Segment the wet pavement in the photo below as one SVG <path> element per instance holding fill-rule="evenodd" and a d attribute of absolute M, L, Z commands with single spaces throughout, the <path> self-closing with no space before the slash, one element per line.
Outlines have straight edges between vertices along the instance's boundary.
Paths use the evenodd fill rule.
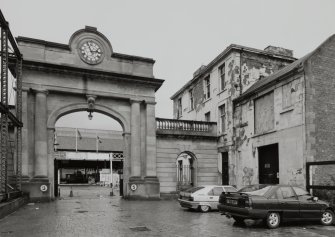
<path fill-rule="evenodd" d="M 32 236 L 36 237 L 43 236 L 107 236 L 111 237 L 126 236 L 206 236 L 210 237 L 219 236 L 246 236 L 250 237 L 255 236 L 334 236 L 335 226 L 323 226 L 316 223 L 303 223 L 283 224 L 277 229 L 269 230 L 260 222 L 246 221 L 246 225 L 236 225 L 232 219 L 228 219 L 217 212 L 203 213 L 181 209 L 176 200 L 148 201 L 126 201 L 117 196 L 110 196 L 110 188 L 94 186 L 76 186 L 72 188 L 73 197 L 69 197 L 70 193 L 70 187 L 61 187 L 61 198 L 51 203 L 30 203 L 9 216 L 0 220 L 0 236 Z"/>

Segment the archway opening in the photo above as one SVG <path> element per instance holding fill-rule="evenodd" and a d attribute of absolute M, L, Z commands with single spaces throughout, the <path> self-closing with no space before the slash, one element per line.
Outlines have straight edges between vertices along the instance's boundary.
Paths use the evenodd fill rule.
<path fill-rule="evenodd" d="M 81 196 L 88 196 L 97 194 L 102 195 L 122 195 L 123 185 L 123 152 L 124 147 L 123 136 L 123 126 L 115 119 L 99 112 L 89 113 L 85 111 L 68 113 L 57 119 L 55 126 L 54 141 L 55 196 L 62 196 L 71 194 Z"/>
<path fill-rule="evenodd" d="M 183 152 L 178 155 L 176 162 L 177 170 L 177 191 L 185 190 L 189 188 L 194 187 L 196 184 L 196 159 L 194 155 L 192 153 L 188 152 Z"/>

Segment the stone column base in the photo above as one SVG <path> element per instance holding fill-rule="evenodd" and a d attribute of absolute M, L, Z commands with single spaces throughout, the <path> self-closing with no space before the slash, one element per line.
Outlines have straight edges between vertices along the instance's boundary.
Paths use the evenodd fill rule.
<path fill-rule="evenodd" d="M 49 181 L 45 181 L 45 179 L 41 181 L 41 180 L 32 179 L 31 181 L 27 182 L 22 182 L 21 187 L 23 192 L 28 194 L 29 196 L 29 201 L 32 202 L 48 202 L 52 200 L 51 197 L 50 183 Z"/>
<path fill-rule="evenodd" d="M 30 178 L 28 175 L 22 175 L 21 177 L 21 181 L 24 182 L 29 182 Z"/>
<path fill-rule="evenodd" d="M 125 195 L 126 200 L 127 199 L 140 200 L 156 200 L 160 199 L 160 185 L 159 181 L 157 177 L 148 176 L 143 179 L 139 177 L 134 176 L 129 178 L 129 180 L 127 190 L 127 195 Z"/>
<path fill-rule="evenodd" d="M 48 177 L 47 176 L 43 176 L 42 175 L 38 176 L 35 176 L 29 181 L 34 182 L 44 182 L 48 183 L 49 181 Z"/>

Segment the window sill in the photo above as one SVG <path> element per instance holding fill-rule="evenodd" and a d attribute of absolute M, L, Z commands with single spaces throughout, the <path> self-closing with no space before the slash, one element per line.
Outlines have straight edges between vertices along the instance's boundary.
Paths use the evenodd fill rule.
<path fill-rule="evenodd" d="M 253 138 L 258 137 L 260 136 L 269 134 L 277 132 L 277 130 L 269 130 L 271 131 L 267 131 L 263 133 L 255 134 L 251 137 Z"/>
<path fill-rule="evenodd" d="M 217 93 L 217 95 L 219 95 L 225 92 L 226 90 L 227 92 L 227 88 L 224 88 L 224 89 Z"/>
<path fill-rule="evenodd" d="M 203 104 L 211 100 L 212 98 L 211 97 L 209 98 L 204 100 L 203 103 Z"/>
<path fill-rule="evenodd" d="M 279 113 L 282 114 L 295 110 L 294 109 L 294 108 L 295 107 L 291 106 L 289 107 L 288 107 L 284 109 Z"/>

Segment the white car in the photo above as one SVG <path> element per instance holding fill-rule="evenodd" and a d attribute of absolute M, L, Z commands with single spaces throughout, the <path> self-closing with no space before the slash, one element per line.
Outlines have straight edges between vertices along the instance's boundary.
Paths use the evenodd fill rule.
<path fill-rule="evenodd" d="M 184 191 L 181 191 L 178 200 L 181 206 L 185 208 L 193 209 L 197 209 L 203 212 L 207 212 L 211 210 L 217 210 L 218 208 L 219 200 L 219 196 L 220 196 L 222 192 L 237 192 L 237 190 L 232 186 L 210 185 L 201 185 L 203 186 L 193 187 Z"/>

